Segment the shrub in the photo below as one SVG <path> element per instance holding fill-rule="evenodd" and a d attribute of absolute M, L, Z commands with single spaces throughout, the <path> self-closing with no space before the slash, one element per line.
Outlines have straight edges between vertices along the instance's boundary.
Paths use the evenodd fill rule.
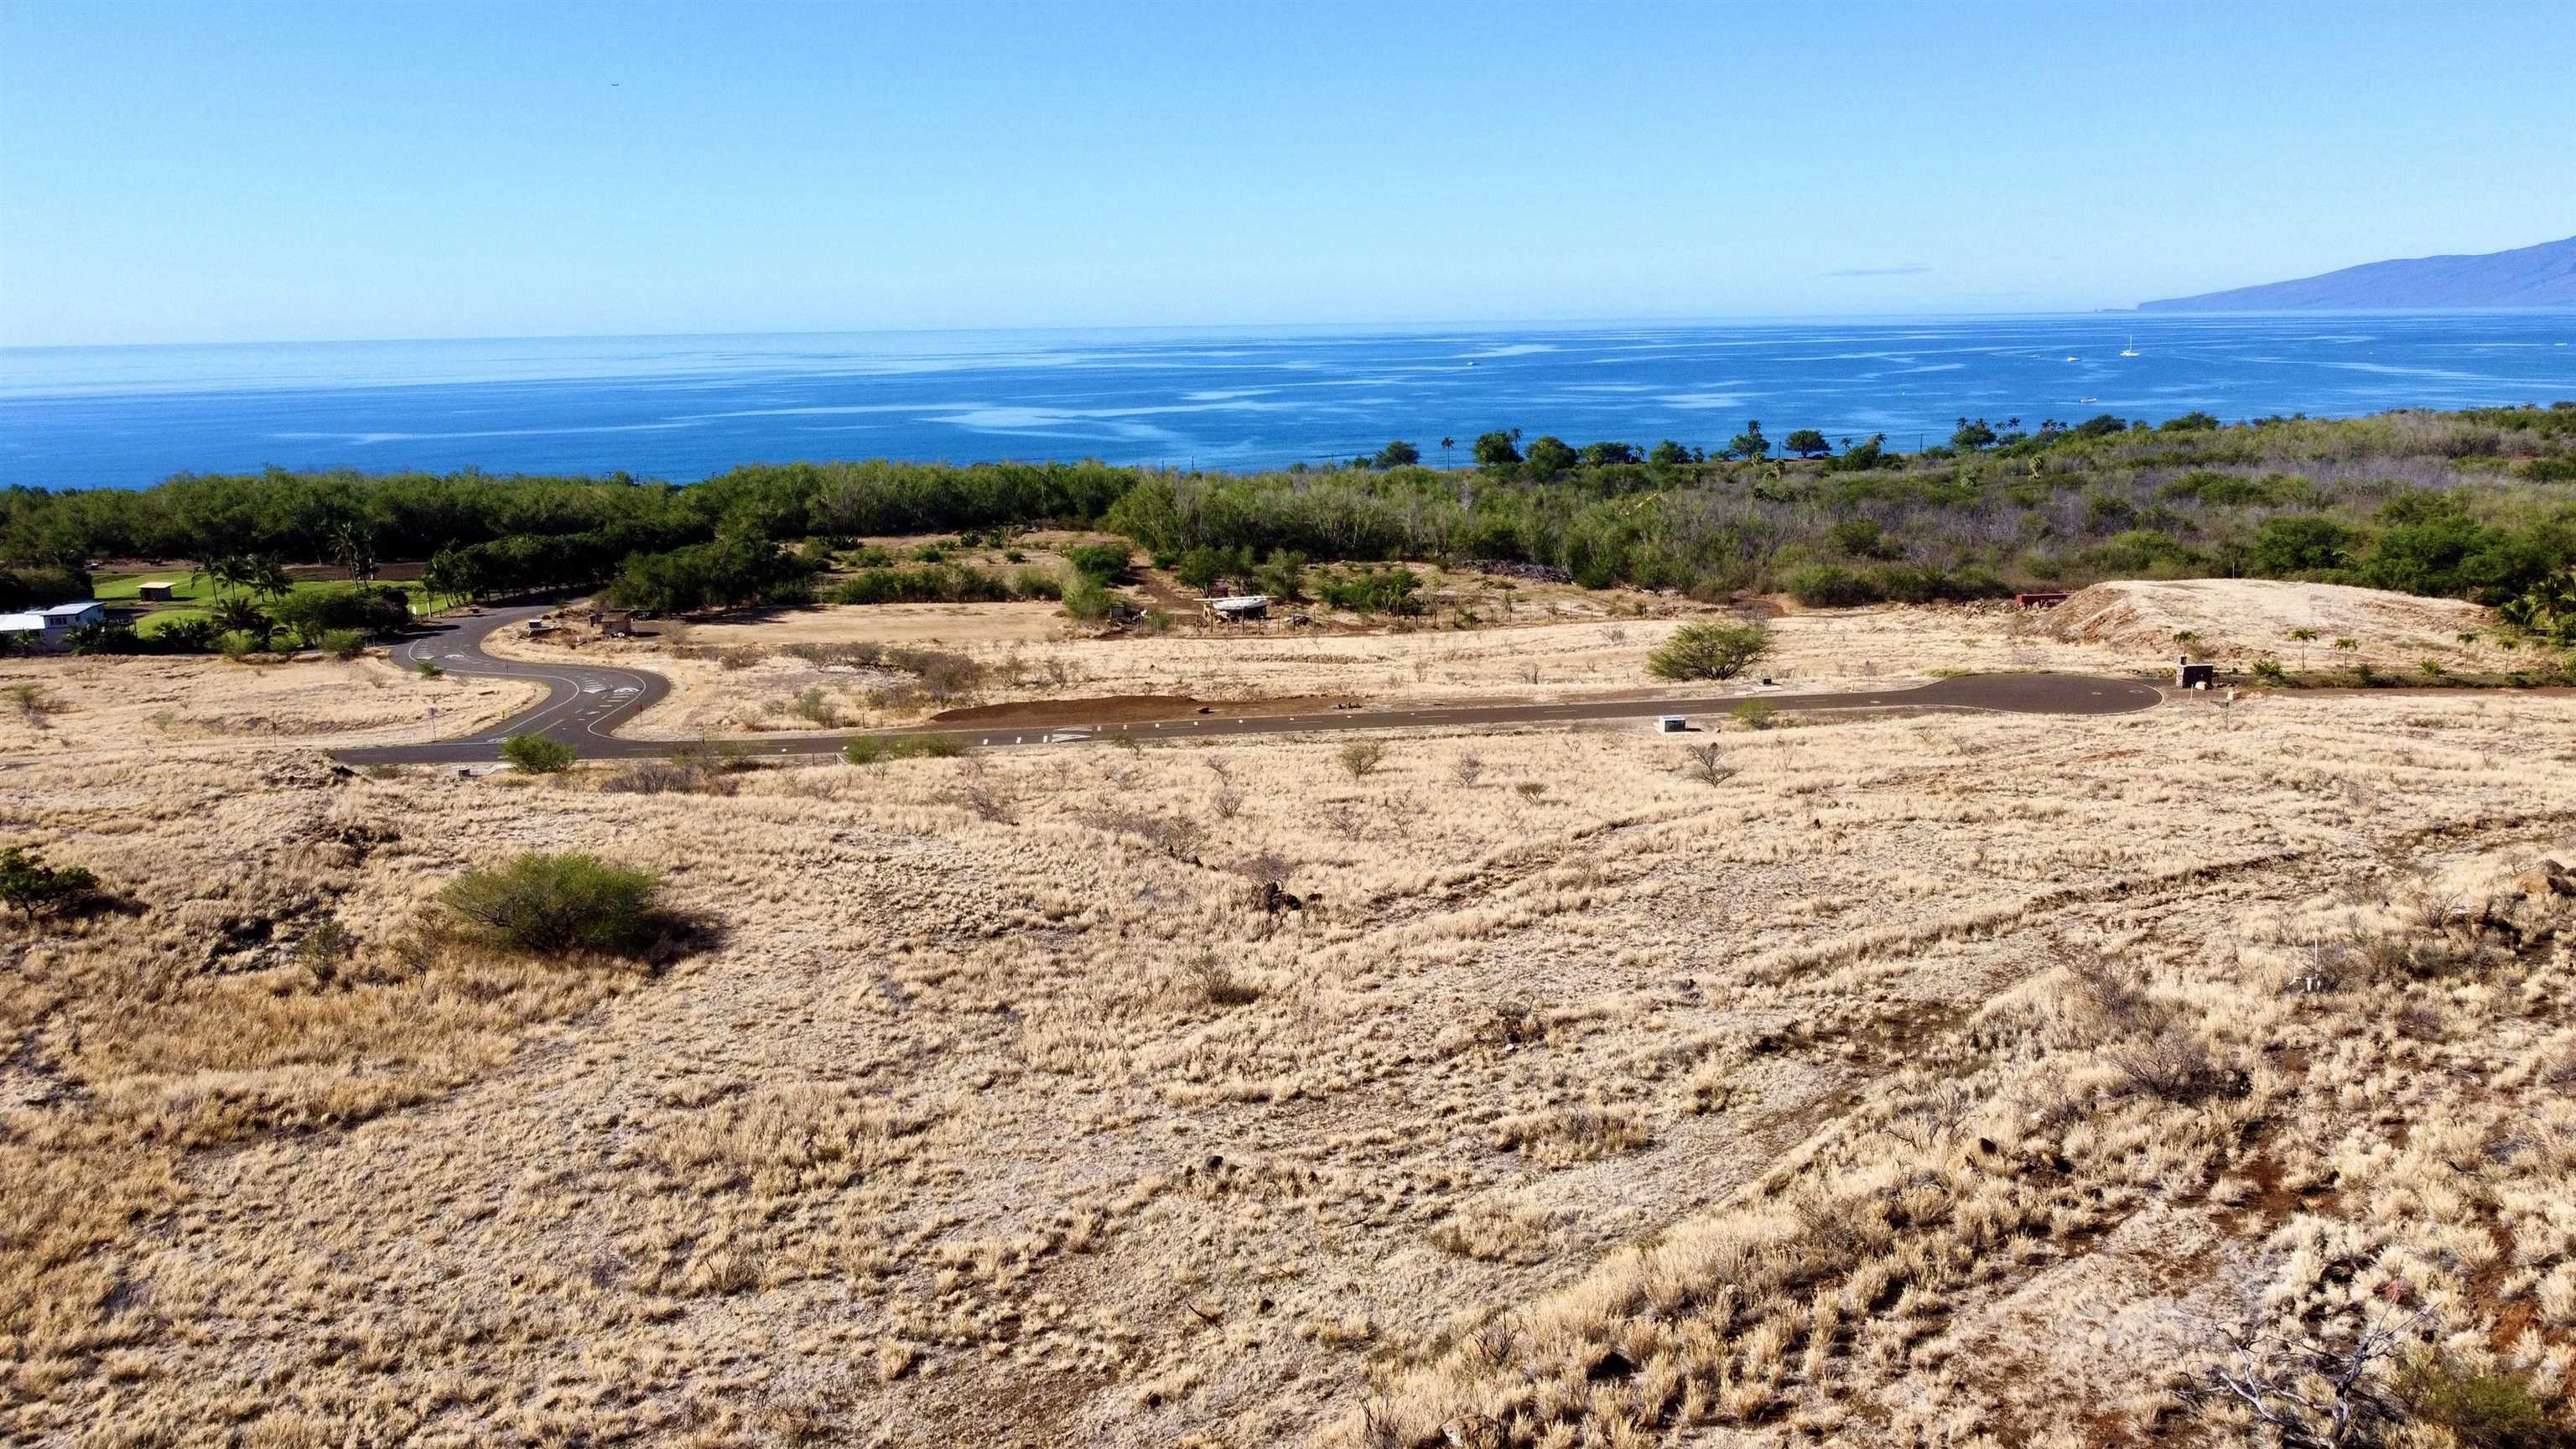
<path fill-rule="evenodd" d="M 1656 677 L 1671 680 L 1724 680 L 1734 677 L 1770 651 L 1772 644 L 1765 628 L 1750 622 L 1702 621 L 1685 624 L 1649 655 L 1647 670 Z"/>
<path fill-rule="evenodd" d="M 445 674 L 444 668 L 433 661 L 421 660 L 415 667 L 416 672 L 422 679 L 437 679 Z"/>
<path fill-rule="evenodd" d="M 1802 605 L 1809 607 L 1848 607 L 1877 602 L 1880 596 L 1877 585 L 1865 576 L 1839 565 L 1818 565 L 1798 571 L 1789 580 L 1789 593 Z"/>
<path fill-rule="evenodd" d="M 2466 1370 L 2440 1354 L 2429 1351 L 2409 1362 L 2397 1376 L 2398 1394 L 2418 1419 L 2447 1429 L 2459 1444 L 2477 1449 L 2514 1449 L 2562 1442 L 2548 1414 L 2521 1379 L 2511 1374 L 2481 1374 Z"/>
<path fill-rule="evenodd" d="M 1408 614 L 1419 612 L 1421 606 L 1413 596 L 1420 588 L 1421 578 L 1409 568 L 1395 567 L 1368 569 L 1330 579 L 1320 589 L 1323 599 L 1333 607 L 1363 614 L 1379 613 Z"/>
<path fill-rule="evenodd" d="M 1749 729 L 1757 731 L 1770 729 L 1776 721 L 1777 709 L 1768 700 L 1747 700 L 1732 711 L 1733 717 Z"/>
<path fill-rule="evenodd" d="M 264 650 L 267 642 L 265 638 L 248 631 L 232 630 L 220 634 L 215 641 L 215 647 L 224 657 L 235 660 L 241 660 L 253 653 Z"/>
<path fill-rule="evenodd" d="M 527 950 L 552 953 L 578 949 L 625 953 L 642 947 L 658 930 L 654 907 L 660 877 L 648 870 L 620 867 L 583 853 L 531 853 L 522 854 L 505 867 L 470 872 L 449 883 L 440 894 L 448 908 L 503 940 Z"/>
<path fill-rule="evenodd" d="M 962 564 L 939 564 L 917 569 L 870 568 L 835 586 L 832 601 L 850 606 L 894 602 L 990 602 L 1007 600 L 1013 596 L 1013 587 L 1000 576 Z"/>
<path fill-rule="evenodd" d="M 957 757 L 965 753 L 966 745 L 952 736 L 941 734 L 927 734 L 894 737 L 874 736 L 857 736 L 846 742 L 842 752 L 846 762 L 857 765 L 868 765 L 884 760 Z"/>
<path fill-rule="evenodd" d="M 1112 607 L 1112 597 L 1100 581 L 1082 574 L 1063 590 L 1062 601 L 1066 615 L 1081 621 L 1096 622 L 1108 618 Z"/>
<path fill-rule="evenodd" d="M 410 622 L 410 608 L 401 591 L 386 587 L 361 585 L 314 588 L 284 595 L 270 604 L 275 623 L 312 647 L 328 648 L 326 637 L 335 631 L 354 630 L 364 635 L 389 633 L 405 628 Z"/>
<path fill-rule="evenodd" d="M 1688 775 L 1712 786 L 1721 785 L 1737 773 L 1736 768 L 1726 762 L 1721 745 L 1713 741 L 1702 745 L 1690 747 L 1687 752 L 1685 770 Z"/>
<path fill-rule="evenodd" d="M 324 632 L 318 642 L 318 646 L 337 660 L 353 660 L 365 652 L 366 636 L 355 629 L 338 629 Z"/>
<path fill-rule="evenodd" d="M 531 774 L 547 774 L 560 772 L 570 767 L 577 757 L 577 751 L 570 745 L 538 735 L 518 735 L 504 740 L 500 748 L 501 756 L 518 771 Z"/>
<path fill-rule="evenodd" d="M 1066 550 L 1064 556 L 1075 571 L 1084 578 L 1103 585 L 1126 582 L 1130 573 L 1132 554 L 1128 544 L 1081 544 Z"/>
<path fill-rule="evenodd" d="M 1386 753 L 1386 747 L 1383 742 L 1372 740 L 1354 740 L 1343 745 L 1335 757 L 1341 766 L 1354 780 L 1373 774 L 1380 766 Z"/>
<path fill-rule="evenodd" d="M 168 653 L 202 653 L 214 649 L 219 632 L 212 620 L 201 615 L 170 620 L 143 636 L 148 647 L 157 652 Z"/>
<path fill-rule="evenodd" d="M 19 845 L 0 850 L 0 901 L 31 922 L 37 915 L 52 914 L 93 897 L 97 891 L 97 879 L 89 869 L 78 865 L 55 867 L 46 865 L 40 855 Z"/>
<path fill-rule="evenodd" d="M 2179 1026 L 2169 1026 L 2151 1036 L 2115 1047 L 2106 1054 L 2111 1065 L 2120 1072 L 2133 1088 L 2170 1103 L 2193 1105 L 2219 1095 L 2242 1095 L 2243 1081 L 2220 1065 L 2199 1037 Z"/>
<path fill-rule="evenodd" d="M 643 794 L 684 793 L 729 796 L 737 792 L 739 783 L 716 762 L 684 751 L 668 760 L 641 760 L 600 781 L 598 787 L 602 792 Z"/>

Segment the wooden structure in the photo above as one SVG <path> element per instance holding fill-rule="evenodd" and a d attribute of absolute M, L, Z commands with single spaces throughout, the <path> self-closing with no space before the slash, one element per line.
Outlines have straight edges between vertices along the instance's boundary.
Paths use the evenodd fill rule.
<path fill-rule="evenodd" d="M 140 583 L 137 587 L 137 599 L 143 602 L 170 602 L 174 600 L 177 583 L 172 580 L 157 580 Z"/>

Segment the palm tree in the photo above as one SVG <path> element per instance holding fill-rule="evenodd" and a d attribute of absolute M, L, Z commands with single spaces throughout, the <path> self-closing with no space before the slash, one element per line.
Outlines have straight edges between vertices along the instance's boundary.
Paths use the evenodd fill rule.
<path fill-rule="evenodd" d="M 264 646 L 275 628 L 272 619 L 250 599 L 238 595 L 219 599 L 208 611 L 208 616 L 220 633 L 243 633 L 251 636 Z"/>
<path fill-rule="evenodd" d="M 2318 631 L 2312 627 L 2296 627 L 2289 631 L 2289 637 L 2302 644 L 2302 670 L 2306 669 L 2308 662 L 2308 652 L 2306 646 L 2318 637 Z"/>
<path fill-rule="evenodd" d="M 254 567 L 252 560 L 238 553 L 219 555 L 204 561 L 191 575 L 192 582 L 208 581 L 214 584 L 219 595 L 248 583 Z"/>
<path fill-rule="evenodd" d="M 331 535 L 329 545 L 332 558 L 347 569 L 352 580 L 361 584 L 373 581 L 378 576 L 379 566 L 371 532 L 353 521 L 341 524 Z"/>
<path fill-rule="evenodd" d="M 294 581 L 280 562 L 272 557 L 262 557 L 250 562 L 249 576 L 243 581 L 255 592 L 262 596 L 274 599 L 292 592 Z"/>

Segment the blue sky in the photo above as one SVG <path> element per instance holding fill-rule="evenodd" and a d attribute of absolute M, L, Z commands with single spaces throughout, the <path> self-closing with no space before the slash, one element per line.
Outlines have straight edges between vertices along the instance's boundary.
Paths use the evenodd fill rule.
<path fill-rule="evenodd" d="M 613 4 L 0 3 L 0 345 L 910 328 L 1515 320 L 2083 309 L 2286 277 L 2382 257 L 2512 247 L 2576 233 L 2576 92 L 2552 57 L 2576 54 L 2576 7 L 2562 3 L 2369 5 Z"/>

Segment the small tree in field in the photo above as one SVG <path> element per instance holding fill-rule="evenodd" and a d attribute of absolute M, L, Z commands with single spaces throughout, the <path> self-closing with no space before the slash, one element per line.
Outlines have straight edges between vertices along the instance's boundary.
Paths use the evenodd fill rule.
<path fill-rule="evenodd" d="M 1355 780 L 1368 776 L 1378 770 L 1386 752 L 1386 746 L 1380 741 L 1355 741 L 1344 744 L 1337 754 L 1337 759 L 1344 770 Z"/>
<path fill-rule="evenodd" d="M 91 871 L 81 866 L 48 867 L 39 855 L 19 846 L 12 846 L 0 852 L 0 900 L 31 922 L 36 916 L 55 912 L 92 896 L 97 892 L 97 879 Z"/>
<path fill-rule="evenodd" d="M 1772 645 L 1766 630 L 1756 623 L 1704 621 L 1684 625 L 1648 657 L 1649 673 L 1666 680 L 1723 680 L 1731 678 L 1770 652 Z"/>
<path fill-rule="evenodd" d="M 500 748 L 503 758 L 520 772 L 534 774 L 557 773 L 569 768 L 578 756 L 572 746 L 539 735 L 519 735 L 504 740 Z"/>
<path fill-rule="evenodd" d="M 579 948 L 614 952 L 635 950 L 648 942 L 657 929 L 654 906 L 660 879 L 653 871 L 616 866 L 584 853 L 531 853 L 521 854 L 505 867 L 469 872 L 446 885 L 440 899 L 452 911 L 500 939 L 527 950 L 553 953 Z"/>

